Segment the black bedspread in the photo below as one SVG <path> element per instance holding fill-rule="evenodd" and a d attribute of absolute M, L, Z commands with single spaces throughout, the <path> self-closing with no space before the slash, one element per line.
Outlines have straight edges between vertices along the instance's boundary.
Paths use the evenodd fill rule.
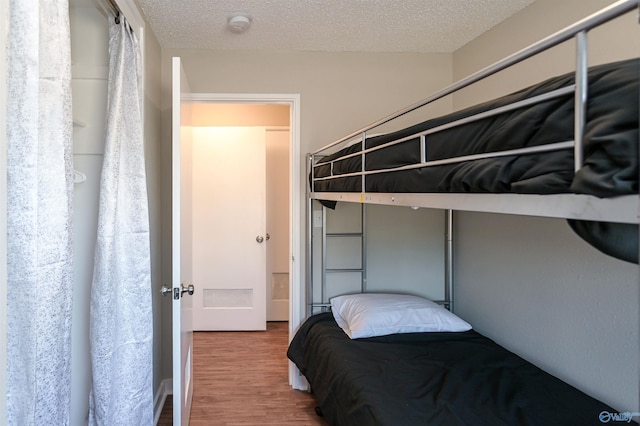
<path fill-rule="evenodd" d="M 613 409 L 548 374 L 474 331 L 459 333 L 419 333 L 395 335 L 351 341 L 337 325 L 329 312 L 310 317 L 302 326 L 292 341 L 287 355 L 298 367 L 310 383 L 322 413 L 331 425 L 387 425 L 391 426 L 430 425 L 489 425 L 493 426 L 504 425 L 601 425 L 600 413 L 616 413 Z"/>
<path fill-rule="evenodd" d="M 639 89 L 640 69 L 638 59 L 632 59 L 589 68 L 589 93 L 585 134 L 585 166 L 574 176 L 574 158 L 572 150 L 517 156 L 508 156 L 432 167 L 370 175 L 366 177 L 366 192 L 416 192 L 420 193 L 439 192 L 527 193 L 542 194 L 575 192 L 605 197 L 638 193 L 638 131 L 640 93 Z M 456 127 L 427 136 L 427 161 L 439 160 L 458 156 L 536 146 L 574 140 L 574 96 L 570 94 L 564 96 Z M 419 133 L 459 119 L 568 86 L 574 83 L 574 73 L 568 73 L 500 98 L 388 134 L 367 138 L 365 147 L 370 148 Z M 365 167 L 367 171 L 385 169 L 420 163 L 419 139 L 416 137 L 397 145 L 381 149 L 367 154 Z M 346 177 L 315 182 L 312 189 L 317 192 L 361 192 L 361 177 Z M 361 157 L 357 156 L 335 162 L 332 169 L 328 164 L 315 168 L 314 177 L 323 177 L 361 171 Z M 355 144 L 323 159 L 319 163 L 326 163 L 348 153 L 360 152 L 362 144 Z"/>

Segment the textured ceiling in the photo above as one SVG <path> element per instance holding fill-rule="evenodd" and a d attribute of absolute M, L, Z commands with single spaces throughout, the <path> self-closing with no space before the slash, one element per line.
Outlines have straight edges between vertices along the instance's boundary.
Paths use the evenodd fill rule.
<path fill-rule="evenodd" d="M 259 50 L 394 52 L 452 52 L 492 27 L 525 7 L 535 0 L 182 0 L 137 0 L 162 46 L 168 48 Z M 244 12 L 252 17 L 252 26 L 242 34 L 232 33 L 227 27 L 227 17 L 236 12 Z"/>

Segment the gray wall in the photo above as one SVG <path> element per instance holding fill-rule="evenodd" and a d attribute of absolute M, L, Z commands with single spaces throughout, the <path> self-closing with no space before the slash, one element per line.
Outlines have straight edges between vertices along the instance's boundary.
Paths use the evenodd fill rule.
<path fill-rule="evenodd" d="M 563 220 L 459 212 L 457 216 L 456 259 L 456 289 L 457 311 L 478 330 L 550 372 L 621 411 L 633 411 L 639 409 L 639 288 L 638 267 L 601 254 L 577 237 Z M 510 19 L 504 22 L 454 53 L 454 73 L 457 80 L 611 3 L 600 0 L 539 0 Z M 573 45 L 567 43 L 539 60 L 530 61 L 514 70 L 454 97 L 454 107 L 459 108 L 530 84 L 552 75 L 570 70 L 573 65 Z M 638 55 L 640 44 L 635 12 L 621 20 L 592 32 L 591 65 Z"/>
<path fill-rule="evenodd" d="M 72 326 L 71 417 L 71 425 L 85 424 L 89 408 L 89 394 L 91 383 L 90 349 L 89 342 L 89 308 L 97 227 L 100 178 L 104 154 L 104 130 L 107 101 L 108 57 L 108 23 L 105 14 L 94 7 L 72 7 L 70 11 L 71 36 L 73 116 L 74 120 L 73 151 L 74 168 L 87 176 L 86 182 L 74 184 L 74 280 Z"/>
<path fill-rule="evenodd" d="M 152 298 L 153 302 L 153 348 L 154 352 L 153 367 L 153 386 L 154 392 L 158 392 L 163 379 L 169 378 L 172 374 L 166 375 L 163 367 L 165 360 L 163 345 L 162 298 L 160 288 L 167 282 L 162 273 L 162 232 L 164 220 L 171 220 L 164 216 L 161 208 L 162 200 L 166 193 L 161 177 L 168 173 L 162 171 L 161 104 L 161 71 L 160 66 L 161 50 L 154 33 L 147 28 L 145 36 L 144 54 L 145 58 L 144 91 L 144 124 L 145 158 L 150 221 L 151 269 Z M 171 340 L 170 335 L 167 339 L 170 345 Z"/>
<path fill-rule="evenodd" d="M 445 216 L 443 211 L 431 209 L 412 209 L 408 207 L 401 207 L 378 205 L 365 205 L 365 234 L 366 292 L 400 291 L 423 296 L 434 300 L 442 300 L 444 296 L 444 230 Z M 331 297 L 342 294 L 361 292 L 361 272 L 336 272 L 327 274 L 324 298 L 321 293 L 322 271 L 322 234 L 321 221 L 314 221 L 314 292 L 313 299 L 314 303 L 328 302 Z M 359 236 L 335 237 L 327 237 L 327 269 L 359 269 L 362 261 L 361 240 Z M 360 203 L 338 203 L 335 210 L 326 209 L 326 223 L 327 233 L 360 233 L 362 213 Z M 320 212 L 320 204 L 314 202 L 316 211 Z"/>

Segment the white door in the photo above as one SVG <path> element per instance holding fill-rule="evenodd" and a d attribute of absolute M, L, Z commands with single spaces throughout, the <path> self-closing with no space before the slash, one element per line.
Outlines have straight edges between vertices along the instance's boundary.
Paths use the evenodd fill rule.
<path fill-rule="evenodd" d="M 267 230 L 271 238 L 267 247 L 266 291 L 267 307 L 267 321 L 289 321 L 290 253 L 290 246 L 289 217 L 290 205 L 289 198 L 290 184 L 289 169 L 290 133 L 289 129 L 269 129 L 266 133 L 266 171 L 267 195 L 266 216 Z"/>
<path fill-rule="evenodd" d="M 182 96 L 189 91 L 179 57 L 173 57 L 172 72 L 172 216 L 172 281 L 171 286 L 172 312 L 173 378 L 173 426 L 186 426 L 189 422 L 193 389 L 192 374 L 193 370 L 192 359 L 193 334 L 192 317 L 192 306 L 193 298 L 189 296 L 189 291 L 182 291 L 193 283 L 191 273 L 191 216 L 189 212 L 191 201 L 191 180 L 190 176 L 191 148 L 191 129 L 183 124 L 190 106 L 183 101 Z"/>
<path fill-rule="evenodd" d="M 266 247 L 269 242 L 265 226 L 265 131 L 263 127 L 193 127 L 193 267 L 194 281 L 198 283 L 194 300 L 194 330 L 266 330 L 266 287 L 265 283 Z"/>

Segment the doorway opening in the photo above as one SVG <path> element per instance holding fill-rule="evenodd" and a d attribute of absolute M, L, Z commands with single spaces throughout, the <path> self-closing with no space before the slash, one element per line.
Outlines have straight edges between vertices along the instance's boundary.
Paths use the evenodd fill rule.
<path fill-rule="evenodd" d="M 263 243 L 279 245 L 276 249 L 286 255 L 266 256 L 272 265 L 264 273 L 266 288 L 271 293 L 264 296 L 279 303 L 279 307 L 270 306 L 269 320 L 288 320 L 290 337 L 301 318 L 301 266 L 302 257 L 300 245 L 300 100 L 297 94 L 264 95 L 228 94 L 200 94 L 188 94 L 188 100 L 191 104 L 190 112 L 193 130 L 196 126 L 207 127 L 244 128 L 248 126 L 261 127 L 264 132 L 266 145 L 271 153 L 266 156 L 265 161 L 268 170 L 265 175 L 266 191 L 271 194 L 265 201 L 267 222 L 263 233 L 257 233 L 253 238 L 253 244 L 262 239 Z M 242 305 L 246 293 L 239 292 L 227 295 L 230 302 Z M 286 238 L 278 237 L 269 231 L 274 225 L 276 229 L 286 228 Z M 242 192 L 243 181 L 237 185 L 237 190 Z M 290 369 L 290 379 L 295 376 L 295 370 Z M 256 117 L 263 116 L 252 123 L 248 121 Z M 278 170 L 281 174 L 277 177 L 274 170 Z M 279 205 L 275 210 L 270 204 Z M 285 203 L 284 214 L 282 208 Z M 283 234 L 282 230 L 276 233 Z"/>
<path fill-rule="evenodd" d="M 195 103 L 191 105 L 190 124 L 192 134 L 191 157 L 191 174 L 192 188 L 190 214 L 192 219 L 192 246 L 191 259 L 193 279 L 195 285 L 193 319 L 194 331 L 247 331 L 266 330 L 266 321 L 287 321 L 289 304 L 289 201 L 290 173 L 288 165 L 290 156 L 290 106 L 285 104 L 207 103 Z"/>
<path fill-rule="evenodd" d="M 193 127 L 185 123 L 191 119 L 192 108 L 193 104 L 234 104 L 287 105 L 289 109 L 289 159 L 288 163 L 289 177 L 288 193 L 289 197 L 289 251 L 288 255 L 289 269 L 289 305 L 288 332 L 290 340 L 301 319 L 304 305 L 301 280 L 302 274 L 301 226 L 300 203 L 301 178 L 300 163 L 300 95 L 296 94 L 227 94 L 193 93 L 189 90 L 178 58 L 174 58 L 173 64 L 174 82 L 173 94 L 174 100 L 174 130 L 173 139 L 180 141 L 180 132 L 185 132 L 186 140 L 190 140 Z M 184 368 L 191 368 L 184 365 L 183 354 L 187 342 L 180 343 L 186 326 L 186 332 L 193 329 L 191 324 L 185 323 L 185 327 L 177 327 L 174 320 L 173 334 L 174 346 L 174 358 L 179 358 L 179 364 L 174 360 L 174 382 L 180 376 Z M 289 384 L 298 389 L 302 380 L 293 363 L 289 363 Z M 179 309 L 181 298 L 173 306 L 175 319 L 175 310 L 190 312 L 189 306 Z M 174 400 L 174 418 L 176 414 L 176 408 L 180 411 L 181 401 Z M 180 153 L 175 151 L 176 146 L 174 141 L 174 158 L 180 158 Z M 179 283 L 181 278 L 174 276 L 174 282 Z M 178 217 L 183 216 L 178 211 Z M 177 83 L 184 79 L 184 83 Z M 179 388 L 177 395 L 181 395 Z M 174 395 L 176 390 L 174 384 Z"/>

